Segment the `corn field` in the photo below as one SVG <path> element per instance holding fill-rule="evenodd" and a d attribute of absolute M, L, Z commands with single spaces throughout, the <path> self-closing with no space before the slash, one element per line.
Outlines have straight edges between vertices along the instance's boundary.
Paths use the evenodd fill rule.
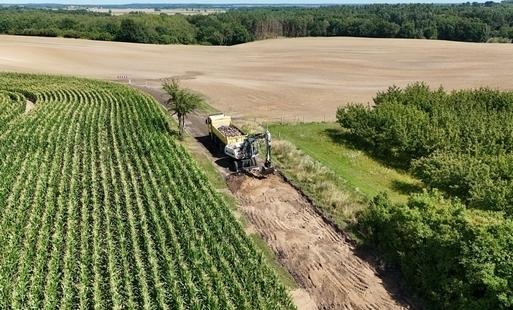
<path fill-rule="evenodd" d="M 175 142 L 173 132 L 164 113 L 152 98 L 130 88 L 113 83 L 65 77 L 0 73 L 0 227 L 0 309 L 224 309 L 295 309 L 290 297 L 217 193 L 183 147 Z M 36 108 L 25 114 L 26 99 L 35 102 Z"/>

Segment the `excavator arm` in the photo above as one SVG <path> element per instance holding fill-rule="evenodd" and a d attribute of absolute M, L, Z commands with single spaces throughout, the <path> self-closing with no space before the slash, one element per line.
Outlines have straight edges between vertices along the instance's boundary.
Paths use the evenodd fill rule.
<path fill-rule="evenodd" d="M 243 147 L 245 153 L 247 149 L 246 156 L 250 158 L 258 154 L 258 150 L 254 150 L 254 142 L 260 140 L 265 140 L 266 149 L 265 160 L 263 170 L 265 172 L 270 173 L 274 171 L 271 160 L 271 149 L 272 147 L 271 134 L 268 130 L 267 132 L 249 135 L 246 140 Z"/>
<path fill-rule="evenodd" d="M 248 172 L 257 166 L 257 157 L 260 152 L 260 141 L 264 139 L 266 148 L 264 167 L 261 167 L 260 172 L 263 175 L 273 173 L 275 170 L 271 162 L 271 135 L 269 131 L 265 131 L 267 132 L 248 135 L 245 137 L 243 142 L 239 144 L 227 145 L 225 148 L 225 154 L 232 158 L 233 171 L 237 172 L 242 170 Z"/>
<path fill-rule="evenodd" d="M 269 131 L 266 131 L 265 135 L 266 149 L 266 153 L 264 165 L 264 168 L 272 168 L 271 157 L 271 149 L 272 145 L 271 140 L 271 135 Z"/>

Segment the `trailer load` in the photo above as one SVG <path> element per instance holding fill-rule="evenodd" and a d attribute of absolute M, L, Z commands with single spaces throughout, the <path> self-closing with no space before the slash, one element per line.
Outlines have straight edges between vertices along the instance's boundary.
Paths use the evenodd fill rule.
<path fill-rule="evenodd" d="M 217 114 L 209 115 L 206 121 L 209 131 L 209 136 L 212 142 L 217 146 L 220 151 L 224 152 L 226 145 L 244 141 L 246 135 L 232 123 L 231 117 L 221 113 L 222 114 Z"/>

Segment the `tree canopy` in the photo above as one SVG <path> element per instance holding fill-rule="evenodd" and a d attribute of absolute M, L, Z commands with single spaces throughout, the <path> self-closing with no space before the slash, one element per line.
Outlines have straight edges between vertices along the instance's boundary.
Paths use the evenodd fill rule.
<path fill-rule="evenodd" d="M 180 137 L 183 136 L 184 127 L 185 123 L 185 118 L 190 114 L 194 112 L 201 104 L 203 100 L 199 95 L 192 93 L 185 89 L 181 88 L 177 79 L 172 79 L 171 81 L 167 80 L 163 82 L 163 90 L 167 92 L 170 96 L 166 103 L 168 110 L 172 112 L 172 115 L 176 115 L 178 119 L 179 135 Z"/>
<path fill-rule="evenodd" d="M 339 108 L 337 118 L 350 139 L 373 154 L 409 170 L 424 182 L 426 189 L 423 193 L 412 194 L 407 204 L 394 204 L 384 195 L 375 197 L 369 208 L 358 216 L 358 231 L 362 233 L 366 242 L 372 245 L 387 263 L 399 266 L 403 272 L 405 281 L 414 291 L 423 297 L 436 309 L 512 309 L 513 303 L 513 92 L 484 88 L 447 92 L 442 88 L 432 90 L 424 83 L 416 83 L 403 89 L 393 86 L 375 96 L 373 108 L 358 104 Z"/>
<path fill-rule="evenodd" d="M 499 3 L 491 2 L 483 3 L 466 3 L 455 5 L 419 4 L 393 4 L 347 5 L 308 7 L 235 7 L 223 13 L 203 14 L 185 16 L 181 14 L 169 15 L 162 13 L 151 14 L 139 12 L 118 16 L 84 10 L 67 10 L 63 9 L 47 10 L 28 7 L 12 6 L 0 8 L 0 33 L 7 34 L 41 36 L 58 36 L 99 40 L 111 40 L 142 43 L 161 44 L 185 44 L 234 45 L 264 39 L 278 37 L 337 36 L 389 38 L 420 38 L 475 42 L 510 42 L 513 37 L 513 4 L 508 2 Z"/>

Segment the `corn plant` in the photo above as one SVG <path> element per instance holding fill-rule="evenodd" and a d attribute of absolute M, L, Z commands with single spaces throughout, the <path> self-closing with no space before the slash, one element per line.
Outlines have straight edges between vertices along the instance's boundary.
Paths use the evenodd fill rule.
<path fill-rule="evenodd" d="M 66 77 L 0 73 L 0 173 L 0 308 L 71 309 L 294 309 L 291 299 L 215 190 L 184 148 L 177 143 L 164 113 L 151 97 L 119 84 Z M 35 102 L 36 108 L 25 113 L 26 99 Z"/>

